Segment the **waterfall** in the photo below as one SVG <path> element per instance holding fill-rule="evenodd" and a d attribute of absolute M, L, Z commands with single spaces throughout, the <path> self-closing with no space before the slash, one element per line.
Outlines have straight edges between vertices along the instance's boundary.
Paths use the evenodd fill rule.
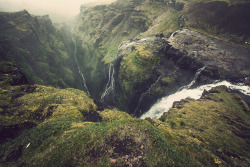
<path fill-rule="evenodd" d="M 109 70 L 109 78 L 108 82 L 106 86 L 106 88 L 104 92 L 101 97 L 101 100 L 104 100 L 105 96 L 107 96 L 113 89 L 114 91 L 114 67 L 113 63 L 110 63 Z"/>
<path fill-rule="evenodd" d="M 89 97 L 90 95 L 88 88 L 86 84 L 86 81 L 84 76 L 80 68 L 76 54 L 77 54 L 77 48 L 76 41 L 73 34 L 73 28 L 72 30 L 72 40 L 74 44 L 74 56 L 75 60 L 78 70 L 78 71 L 81 76 L 83 83 L 84 86 L 87 94 L 88 94 Z"/>
<path fill-rule="evenodd" d="M 153 86 L 154 88 L 155 85 L 160 79 L 162 75 L 160 75 L 157 80 L 153 83 L 147 91 L 141 94 L 138 104 L 135 110 L 134 114 L 137 112 L 141 102 L 144 97 L 149 93 L 150 93 L 150 92 Z"/>
<path fill-rule="evenodd" d="M 145 119 L 146 117 L 150 117 L 153 119 L 159 119 L 164 112 L 168 112 L 172 107 L 172 106 L 175 101 L 179 101 L 186 98 L 191 98 L 196 100 L 200 98 L 201 97 L 204 90 L 209 90 L 213 87 L 224 85 L 231 89 L 235 90 L 239 90 L 242 93 L 246 95 L 250 96 L 250 87 L 243 84 L 242 83 L 238 84 L 233 84 L 229 82 L 225 81 L 219 82 L 217 81 L 216 83 L 204 85 L 193 89 L 188 89 L 187 87 L 173 94 L 162 98 L 152 106 L 150 110 L 141 116 L 141 119 Z"/>
<path fill-rule="evenodd" d="M 206 66 L 203 67 L 197 70 L 196 75 L 195 73 L 194 79 L 190 82 L 191 83 L 183 87 L 187 89 L 188 89 L 195 84 L 196 81 L 198 77 L 201 73 L 206 67 Z M 182 87 L 182 89 L 183 89 L 183 88 Z"/>

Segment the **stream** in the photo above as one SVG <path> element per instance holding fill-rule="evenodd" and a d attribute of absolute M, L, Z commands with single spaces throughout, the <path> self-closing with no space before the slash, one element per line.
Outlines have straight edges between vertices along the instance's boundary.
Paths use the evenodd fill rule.
<path fill-rule="evenodd" d="M 72 40 L 74 44 L 74 57 L 78 70 L 79 73 L 82 79 L 83 85 L 87 94 L 88 94 L 89 97 L 90 95 L 88 88 L 86 84 L 86 81 L 84 76 L 80 68 L 78 60 L 76 55 L 77 53 L 77 47 L 75 38 L 73 34 L 73 28 L 72 31 Z"/>
<path fill-rule="evenodd" d="M 207 91 L 214 87 L 222 85 L 224 85 L 233 90 L 237 90 L 246 95 L 250 96 L 250 87 L 243 84 L 233 84 L 229 82 L 225 81 L 217 81 L 212 84 L 203 85 L 196 88 L 190 89 L 187 87 L 180 90 L 175 93 L 168 96 L 164 97 L 159 100 L 145 113 L 139 118 L 144 119 L 148 117 L 149 117 L 153 119 L 159 119 L 162 115 L 164 112 L 168 112 L 172 107 L 172 106 L 175 101 L 179 101 L 183 99 L 189 98 L 197 100 L 198 99 L 202 96 L 203 91 L 206 89 Z"/>

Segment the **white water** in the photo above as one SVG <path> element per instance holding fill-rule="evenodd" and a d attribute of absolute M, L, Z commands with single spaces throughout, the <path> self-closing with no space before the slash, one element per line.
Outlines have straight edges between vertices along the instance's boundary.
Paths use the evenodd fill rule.
<path fill-rule="evenodd" d="M 157 80 L 153 83 L 147 91 L 143 93 L 142 94 L 140 98 L 137 106 L 135 110 L 135 114 L 137 112 L 139 107 L 140 107 L 140 104 L 143 98 L 149 93 L 150 93 L 151 90 L 156 84 L 160 79 L 162 75 L 160 75 Z"/>
<path fill-rule="evenodd" d="M 218 82 L 211 84 L 204 85 L 193 89 L 189 89 L 185 88 L 173 94 L 166 97 L 164 97 L 152 106 L 150 110 L 141 116 L 141 119 L 146 119 L 144 118 L 150 117 L 153 119 L 159 119 L 162 115 L 164 112 L 168 112 L 172 107 L 172 106 L 175 101 L 179 101 L 186 98 L 199 99 L 201 96 L 204 90 L 209 90 L 213 87 L 219 86 L 220 85 L 224 85 L 231 89 L 236 90 L 238 90 L 246 95 L 250 96 L 250 87 L 243 84 L 233 84 L 229 82 L 225 81 L 221 81 L 223 82 Z"/>
<path fill-rule="evenodd" d="M 114 66 L 111 62 L 110 64 L 109 69 L 109 78 L 108 82 L 106 86 L 106 88 L 104 92 L 101 97 L 101 100 L 103 100 L 106 95 L 109 94 L 110 91 L 114 89 Z"/>
<path fill-rule="evenodd" d="M 90 95 L 88 88 L 86 84 L 86 81 L 84 76 L 80 68 L 76 54 L 77 54 L 77 49 L 76 42 L 72 31 L 72 40 L 74 43 L 74 56 L 75 60 L 78 70 L 78 71 L 81 76 L 83 83 L 84 86 L 87 94 L 88 94 L 89 97 Z M 72 30 L 73 32 L 73 29 Z"/>
<path fill-rule="evenodd" d="M 183 87 L 182 89 L 186 88 L 187 89 L 188 89 L 195 84 L 196 81 L 198 77 L 201 73 L 206 67 L 206 66 L 203 67 L 197 70 L 196 74 L 195 74 L 194 78 L 191 82 L 191 83 Z"/>

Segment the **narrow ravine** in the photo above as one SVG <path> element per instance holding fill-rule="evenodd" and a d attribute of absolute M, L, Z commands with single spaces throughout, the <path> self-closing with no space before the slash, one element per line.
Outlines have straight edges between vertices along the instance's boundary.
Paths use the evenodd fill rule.
<path fill-rule="evenodd" d="M 88 94 L 89 97 L 90 95 L 90 93 L 87 86 L 85 78 L 80 68 L 78 60 L 76 55 L 77 53 L 77 47 L 75 38 L 73 32 L 73 28 L 72 31 L 72 40 L 74 44 L 74 57 L 78 70 L 79 73 L 82 79 L 83 85 L 87 94 Z"/>
<path fill-rule="evenodd" d="M 148 117 L 149 117 L 153 119 L 159 119 L 162 115 L 164 112 L 168 112 L 172 107 L 172 106 L 175 101 L 179 101 L 183 99 L 189 98 L 197 100 L 198 99 L 201 97 L 204 90 L 209 90 L 213 87 L 224 85 L 233 90 L 237 90 L 246 95 L 250 96 L 250 87 L 240 83 L 238 84 L 233 84 L 227 81 L 223 81 L 219 82 L 219 81 L 214 82 L 215 83 L 200 86 L 196 88 L 190 89 L 187 87 L 182 89 L 171 95 L 164 97 L 159 100 L 151 107 L 149 111 L 148 111 L 139 118 L 144 119 Z"/>

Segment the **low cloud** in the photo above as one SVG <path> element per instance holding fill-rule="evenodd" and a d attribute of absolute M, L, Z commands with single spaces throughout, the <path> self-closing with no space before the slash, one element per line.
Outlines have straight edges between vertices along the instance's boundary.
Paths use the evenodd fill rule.
<path fill-rule="evenodd" d="M 95 2 L 99 3 L 100 2 L 111 2 L 112 0 L 84 0 L 0 0 L 0 11 L 9 12 L 19 11 L 25 9 L 29 11 L 30 13 L 38 15 L 42 15 L 49 14 L 51 18 L 55 20 L 55 19 L 60 17 L 65 19 L 76 15 L 79 13 L 81 4 L 85 4 Z"/>

